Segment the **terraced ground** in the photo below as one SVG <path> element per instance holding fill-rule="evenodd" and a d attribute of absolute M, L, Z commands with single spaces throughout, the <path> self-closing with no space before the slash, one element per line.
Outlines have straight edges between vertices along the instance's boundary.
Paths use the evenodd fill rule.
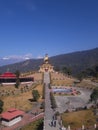
<path fill-rule="evenodd" d="M 9 109 L 10 108 L 15 108 L 25 110 L 23 111 L 28 111 L 32 109 L 33 105 L 34 104 L 30 102 L 29 99 L 32 99 L 32 91 L 33 89 L 37 89 L 39 91 L 40 95 L 39 103 L 40 102 L 42 101 L 41 96 L 42 98 L 42 92 L 43 84 L 41 84 L 42 80 L 42 74 L 38 73 L 34 73 L 34 75 L 31 75 L 35 77 L 35 83 L 32 84 L 20 85 L 18 89 L 14 87 L 16 86 L 12 85 L 8 85 L 8 86 L 6 85 L 0 86 L 0 99 L 3 100 L 4 104 L 3 110 L 5 111 Z M 30 74 L 29 76 L 31 76 Z"/>
<path fill-rule="evenodd" d="M 96 122 L 96 117 L 93 112 L 92 110 L 83 110 L 79 111 L 70 113 L 63 113 L 62 116 L 63 123 L 66 128 L 69 124 L 72 129 L 79 128 L 81 128 L 84 123 L 84 126 L 87 127 L 85 128 L 93 126 L 94 128 L 94 124 L 98 122 Z"/>
<path fill-rule="evenodd" d="M 35 82 L 36 85 L 34 87 L 33 84 L 32 84 L 27 87 L 25 86 L 27 85 L 22 85 L 18 88 L 20 89 L 16 89 L 14 85 L 12 86 L 0 86 L 0 90 L 1 94 L 5 93 L 8 95 L 4 96 L 1 96 L 0 94 L 0 99 L 4 101 L 4 111 L 8 110 L 8 108 L 13 107 L 24 110 L 24 111 L 28 111 L 32 109 L 34 104 L 29 101 L 32 97 L 32 91 L 33 89 L 37 89 L 39 92 L 41 96 L 40 97 L 39 102 L 42 102 L 42 93 L 43 86 L 42 82 L 43 78 L 43 74 L 39 73 L 32 73 L 34 74 L 29 74 L 26 76 L 34 76 Z M 94 115 L 93 114 L 92 110 L 88 110 L 84 111 L 81 111 L 68 113 L 64 113 L 62 116 L 63 123 L 65 126 L 69 124 L 69 122 L 72 128 L 80 127 L 81 125 L 81 121 L 86 123 L 86 125 L 91 125 L 91 122 L 94 123 L 96 122 L 96 116 Z M 51 85 L 56 86 L 71 86 L 71 88 L 74 84 L 74 81 L 77 79 L 70 77 L 66 76 L 60 73 L 51 73 Z M 77 84 L 76 83 L 76 87 L 80 89 L 88 92 L 95 88 L 98 85 L 93 82 L 87 79 L 84 79 L 83 81 Z M 62 107 L 63 108 L 59 103 L 59 100 L 61 104 L 61 102 L 57 97 L 56 101 L 58 101 L 58 106 Z M 30 129 L 26 129 L 26 130 L 30 130 L 32 129 L 36 130 L 36 127 L 32 128 L 27 127 Z M 64 105 L 65 98 L 64 101 L 62 99 L 62 104 L 65 108 L 65 103 Z M 10 93 L 14 93 L 15 94 L 10 94 Z M 61 94 L 60 97 L 62 97 Z M 85 98 L 85 96 L 82 97 Z M 70 99 L 74 100 L 71 98 L 70 98 Z M 74 103 L 73 100 L 72 102 Z M 68 122 L 65 121 L 67 120 Z M 19 90 L 19 94 L 18 92 Z M 69 106 L 70 108 L 70 105 Z M 81 115 L 83 116 L 80 116 Z"/>
<path fill-rule="evenodd" d="M 69 86 L 67 87 L 72 87 L 76 89 L 82 93 L 79 95 L 74 96 L 70 95 L 64 96 L 66 95 L 59 93 L 61 94 L 56 95 L 56 94 L 54 95 L 57 103 L 57 111 L 64 114 L 61 114 L 62 116 L 63 123 L 66 128 L 68 125 L 72 126 L 70 127 L 74 129 L 77 128 L 82 128 L 80 127 L 84 124 L 87 128 L 89 126 L 93 126 L 90 130 L 93 130 L 94 126 L 95 123 L 98 124 L 98 122 L 95 120 L 98 119 L 98 116 L 95 116 L 92 108 L 88 110 L 82 110 L 76 111 L 75 110 L 76 108 L 83 107 L 81 108 L 85 107 L 85 104 L 86 106 L 90 98 L 90 93 L 91 95 L 92 90 L 98 86 L 97 84 L 88 79 L 84 79 L 82 82 L 75 84 L 74 85 L 74 81 L 77 79 L 70 77 L 72 78 L 68 77 L 67 77 L 62 74 L 56 73 L 52 73 L 51 76 L 51 85 L 52 83 L 51 89 L 53 85 L 53 88 L 63 88 Z M 76 112 L 72 112 L 66 113 L 68 111 L 66 110 L 70 111 L 74 111 Z M 64 112 L 65 110 L 66 112 Z"/>

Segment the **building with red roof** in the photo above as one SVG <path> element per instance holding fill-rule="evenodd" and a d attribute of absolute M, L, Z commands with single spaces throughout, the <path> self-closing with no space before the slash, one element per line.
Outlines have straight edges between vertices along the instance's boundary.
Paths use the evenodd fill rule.
<path fill-rule="evenodd" d="M 0 83 L 4 84 L 8 84 L 6 85 L 11 84 L 15 84 L 17 79 L 16 75 L 10 72 L 6 72 L 1 75 L 0 76 Z M 32 77 L 19 77 L 20 82 L 33 82 L 34 80 L 34 78 Z"/>
<path fill-rule="evenodd" d="M 22 120 L 22 119 L 24 112 L 25 111 L 18 110 L 14 108 L 9 109 L 8 111 L 1 114 L 1 119 L 2 125 L 7 126 L 11 126 Z"/>
<path fill-rule="evenodd" d="M 6 72 L 1 75 L 0 74 L 0 78 L 16 78 L 16 75 L 10 72 Z"/>

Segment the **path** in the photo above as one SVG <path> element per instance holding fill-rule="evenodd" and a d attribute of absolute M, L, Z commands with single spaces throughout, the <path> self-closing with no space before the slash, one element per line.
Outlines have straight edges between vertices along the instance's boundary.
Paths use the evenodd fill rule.
<path fill-rule="evenodd" d="M 50 95 L 50 91 L 48 87 L 49 87 L 50 80 L 49 73 L 47 72 L 45 72 L 44 75 L 45 90 L 45 109 L 44 124 L 44 130 L 59 130 L 60 127 L 57 120 L 54 119 L 54 112 L 52 108 L 51 107 Z"/>

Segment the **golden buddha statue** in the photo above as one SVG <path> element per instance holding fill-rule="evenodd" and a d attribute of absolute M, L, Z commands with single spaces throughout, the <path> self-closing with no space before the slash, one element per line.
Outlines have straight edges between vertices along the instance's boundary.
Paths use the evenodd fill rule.
<path fill-rule="evenodd" d="M 49 60 L 48 55 L 47 53 L 44 58 L 45 65 L 46 64 L 48 64 Z"/>

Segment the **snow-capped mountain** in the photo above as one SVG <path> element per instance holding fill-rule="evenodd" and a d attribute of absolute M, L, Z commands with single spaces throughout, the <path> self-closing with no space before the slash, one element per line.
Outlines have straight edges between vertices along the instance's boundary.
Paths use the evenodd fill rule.
<path fill-rule="evenodd" d="M 15 55 L 11 56 L 7 56 L 0 58 L 0 66 L 2 66 L 15 63 L 23 61 L 28 60 L 33 58 L 31 54 L 26 54 L 28 55 L 20 56 Z"/>

